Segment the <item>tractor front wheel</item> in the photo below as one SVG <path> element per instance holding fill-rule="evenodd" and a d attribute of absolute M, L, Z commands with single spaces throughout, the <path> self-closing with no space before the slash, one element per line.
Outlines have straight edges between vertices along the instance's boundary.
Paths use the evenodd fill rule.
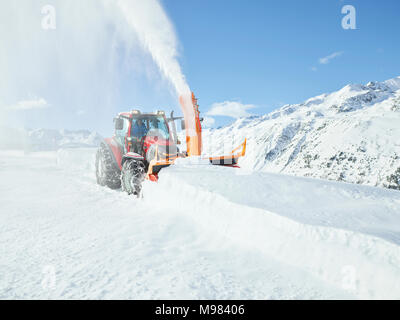
<path fill-rule="evenodd" d="M 125 161 L 122 167 L 121 176 L 121 185 L 123 190 L 129 194 L 135 195 L 135 196 L 139 197 L 140 195 L 143 180 L 145 179 L 145 174 L 146 174 L 144 162 L 142 161 L 131 159 Z"/>

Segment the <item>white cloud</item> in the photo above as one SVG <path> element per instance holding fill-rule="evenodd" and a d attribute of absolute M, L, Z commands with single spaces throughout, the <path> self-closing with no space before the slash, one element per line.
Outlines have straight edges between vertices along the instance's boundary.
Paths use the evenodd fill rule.
<path fill-rule="evenodd" d="M 86 111 L 82 109 L 80 109 L 76 111 L 76 115 L 79 116 L 85 115 L 86 113 Z"/>
<path fill-rule="evenodd" d="M 37 98 L 39 99 L 27 100 L 22 100 L 18 102 L 14 105 L 8 107 L 7 109 L 12 110 L 26 110 L 37 109 L 41 109 L 49 107 L 49 105 L 46 100 L 42 98 Z"/>
<path fill-rule="evenodd" d="M 315 72 L 318 70 L 317 67 L 313 66 L 312 68 L 311 66 L 311 70 Z"/>
<path fill-rule="evenodd" d="M 233 101 L 223 101 L 225 102 L 218 103 L 214 103 L 211 107 L 211 109 L 205 114 L 212 116 L 226 116 L 234 118 L 238 118 L 251 116 L 252 114 L 248 113 L 247 110 L 251 109 L 256 108 L 256 106 L 251 104 L 243 104 L 239 102 Z"/>
<path fill-rule="evenodd" d="M 215 123 L 215 119 L 211 117 L 204 117 L 202 123 L 202 127 L 212 127 Z"/>
<path fill-rule="evenodd" d="M 340 52 L 335 52 L 325 57 L 319 59 L 319 63 L 322 64 L 328 64 L 330 61 L 331 60 L 342 55 L 344 52 L 342 51 L 338 51 Z"/>

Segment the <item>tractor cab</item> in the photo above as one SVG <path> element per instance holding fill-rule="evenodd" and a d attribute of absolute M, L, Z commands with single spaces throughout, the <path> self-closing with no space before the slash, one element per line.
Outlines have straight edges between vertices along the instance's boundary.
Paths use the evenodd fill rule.
<path fill-rule="evenodd" d="M 154 137 L 159 137 L 167 141 L 170 139 L 170 130 L 168 124 L 164 115 L 154 114 L 143 114 L 145 115 L 139 114 L 141 115 L 133 115 L 130 135 L 130 137 L 139 139 L 145 136 Z"/>
<path fill-rule="evenodd" d="M 120 113 L 115 119 L 115 132 L 114 139 L 120 146 L 122 154 L 133 153 L 141 155 L 148 164 L 155 157 L 156 153 L 161 157 L 165 158 L 169 156 L 177 155 L 179 151 L 177 147 L 178 142 L 175 124 L 170 122 L 181 118 L 174 118 L 172 113 L 171 118 L 167 119 L 163 111 L 158 111 L 154 113 L 142 113 L 137 110 L 133 111 Z"/>

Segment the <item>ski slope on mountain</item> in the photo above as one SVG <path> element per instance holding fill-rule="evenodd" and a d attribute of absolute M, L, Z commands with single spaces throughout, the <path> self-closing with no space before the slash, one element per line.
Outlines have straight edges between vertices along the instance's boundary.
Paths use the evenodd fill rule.
<path fill-rule="evenodd" d="M 279 172 L 299 176 L 304 176 L 391 188 L 400 190 L 400 77 L 381 82 L 371 82 L 365 85 L 352 84 L 330 94 L 324 94 L 310 99 L 301 104 L 287 105 L 267 115 L 239 119 L 231 125 L 218 129 L 207 129 L 204 134 L 205 150 L 208 154 L 222 153 L 223 147 L 227 151 L 247 138 L 248 143 L 247 154 L 241 165 L 248 169 L 269 172 Z"/>
<path fill-rule="evenodd" d="M 97 299 L 120 298 L 141 299 L 145 298 L 248 299 L 400 298 L 400 229 L 400 194 L 396 191 L 266 173 L 259 174 L 242 169 L 212 167 L 199 162 L 178 161 L 177 165 L 162 170 L 159 183 L 145 182 L 142 200 L 130 197 L 120 191 L 113 191 L 96 185 L 93 168 L 95 149 L 62 149 L 57 152 L 23 154 L 17 151 L 1 151 L 0 156 L 0 298 L 86 298 Z M 53 273 L 53 281 L 48 282 L 49 271 Z"/>

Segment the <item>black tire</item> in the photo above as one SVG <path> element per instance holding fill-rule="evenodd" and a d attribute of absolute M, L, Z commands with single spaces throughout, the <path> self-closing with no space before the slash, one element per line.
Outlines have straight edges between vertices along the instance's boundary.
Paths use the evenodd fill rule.
<path fill-rule="evenodd" d="M 96 179 L 98 184 L 102 186 L 106 186 L 112 189 L 117 189 L 121 187 L 120 172 L 116 165 L 110 150 L 106 146 L 102 145 L 98 150 L 96 154 Z"/>
<path fill-rule="evenodd" d="M 121 176 L 121 181 L 122 189 L 129 194 L 135 195 L 139 198 L 142 186 L 142 183 L 145 178 L 146 173 L 145 166 L 144 162 L 132 159 L 129 159 L 124 162 L 122 169 Z"/>

